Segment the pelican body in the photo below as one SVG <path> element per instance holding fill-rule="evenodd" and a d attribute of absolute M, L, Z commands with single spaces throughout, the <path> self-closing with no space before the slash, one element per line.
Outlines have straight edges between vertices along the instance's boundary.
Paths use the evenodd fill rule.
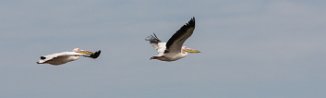
<path fill-rule="evenodd" d="M 65 52 L 55 53 L 43 56 L 41 56 L 39 62 L 38 60 L 37 64 L 44 64 L 59 65 L 67 63 L 73 61 L 77 60 L 82 56 L 91 58 L 95 59 L 98 58 L 101 52 L 100 50 L 95 52 L 85 51 L 86 50 L 81 50 L 78 48 L 74 48 L 73 51 L 69 52 Z"/>
<path fill-rule="evenodd" d="M 153 56 L 149 59 L 155 59 L 163 61 L 175 61 L 182 58 L 186 57 L 189 53 L 201 53 L 199 52 L 201 51 L 189 48 L 188 48 L 185 46 L 183 46 L 184 42 L 191 36 L 195 28 L 195 18 L 193 17 L 189 22 L 181 27 L 167 42 L 163 42 L 157 37 L 155 33 L 152 35 L 149 36 L 144 40 L 149 41 L 149 42 L 156 51 L 157 49 L 158 55 L 154 56 Z"/>

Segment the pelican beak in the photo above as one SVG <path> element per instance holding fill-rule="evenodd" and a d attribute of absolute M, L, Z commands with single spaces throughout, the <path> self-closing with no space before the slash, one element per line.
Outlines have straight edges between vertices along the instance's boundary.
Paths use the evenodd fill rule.
<path fill-rule="evenodd" d="M 93 54 L 93 52 L 82 50 L 77 52 L 85 55 L 89 55 Z"/>
<path fill-rule="evenodd" d="M 200 51 L 195 49 L 185 48 L 187 49 L 182 49 L 186 52 L 191 53 L 200 53 Z"/>

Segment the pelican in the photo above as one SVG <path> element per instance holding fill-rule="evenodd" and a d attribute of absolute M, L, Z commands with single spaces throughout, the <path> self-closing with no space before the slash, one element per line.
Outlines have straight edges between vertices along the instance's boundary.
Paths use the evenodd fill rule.
<path fill-rule="evenodd" d="M 78 48 L 74 48 L 73 51 L 69 52 L 63 52 L 51 54 L 45 56 L 41 56 L 39 62 L 38 60 L 37 64 L 44 64 L 59 65 L 67 63 L 73 61 L 78 60 L 80 57 L 81 56 L 87 57 L 95 59 L 100 56 L 101 51 L 99 50 L 95 52 L 85 51 L 87 50 L 82 50 Z"/>
<path fill-rule="evenodd" d="M 167 42 L 163 42 L 157 37 L 155 33 L 152 35 L 149 36 L 144 40 L 149 41 L 149 42 L 156 51 L 157 49 L 158 55 L 154 56 L 153 56 L 149 59 L 155 59 L 163 61 L 168 61 L 168 62 L 177 60 L 183 58 L 189 54 L 187 53 L 200 53 L 200 51 L 198 50 L 189 48 L 185 46 L 183 46 L 184 42 L 191 36 L 195 28 L 195 18 L 193 17 L 189 22 L 181 27 Z"/>

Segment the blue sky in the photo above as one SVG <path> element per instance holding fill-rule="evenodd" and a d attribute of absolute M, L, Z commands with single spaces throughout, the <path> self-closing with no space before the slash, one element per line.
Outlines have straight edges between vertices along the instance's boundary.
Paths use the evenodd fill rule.
<path fill-rule="evenodd" d="M 142 0 L 128 0 L 122 1 L 96 0 L 4 0 L 0 2 L 0 43 L 1 47 L 0 78 L 0 98 L 9 98 L 113 98 L 325 98 L 326 79 L 325 75 L 326 41 L 326 24 L 325 1 L 321 0 L 217 0 L 166 0 L 162 1 Z M 148 35 L 155 33 L 163 40 L 168 40 L 171 35 L 188 21 L 192 16 L 196 17 L 196 28 L 192 37 L 186 42 L 186 46 L 201 50 L 202 54 L 194 54 L 175 62 L 164 62 L 148 59 L 156 53 L 144 39 Z M 35 63 L 39 58 L 39 56 L 51 53 L 71 50 L 76 47 L 89 50 L 102 50 L 102 55 L 96 60 L 85 58 L 61 66 L 39 65 Z"/>

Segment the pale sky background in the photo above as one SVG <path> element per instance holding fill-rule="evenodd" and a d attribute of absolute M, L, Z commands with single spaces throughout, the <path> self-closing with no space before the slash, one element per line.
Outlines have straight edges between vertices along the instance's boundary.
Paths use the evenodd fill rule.
<path fill-rule="evenodd" d="M 0 69 L 0 98 L 326 98 L 326 31 L 326 0 L 161 0 L 157 1 L 149 0 L 24 0 L 1 0 L 0 5 L 0 52 L 1 56 Z M 144 38 L 154 32 L 163 40 L 168 40 L 176 30 L 177 30 L 194 16 L 196 17 L 196 28 L 193 35 L 185 44 L 189 47 L 201 50 L 202 54 L 194 54 L 174 62 L 164 62 L 148 59 L 156 53 Z M 102 55 L 96 60 L 85 58 L 61 66 L 41 65 L 36 64 L 39 56 L 62 51 L 69 51 L 76 47 L 89 50 L 102 50 Z"/>

